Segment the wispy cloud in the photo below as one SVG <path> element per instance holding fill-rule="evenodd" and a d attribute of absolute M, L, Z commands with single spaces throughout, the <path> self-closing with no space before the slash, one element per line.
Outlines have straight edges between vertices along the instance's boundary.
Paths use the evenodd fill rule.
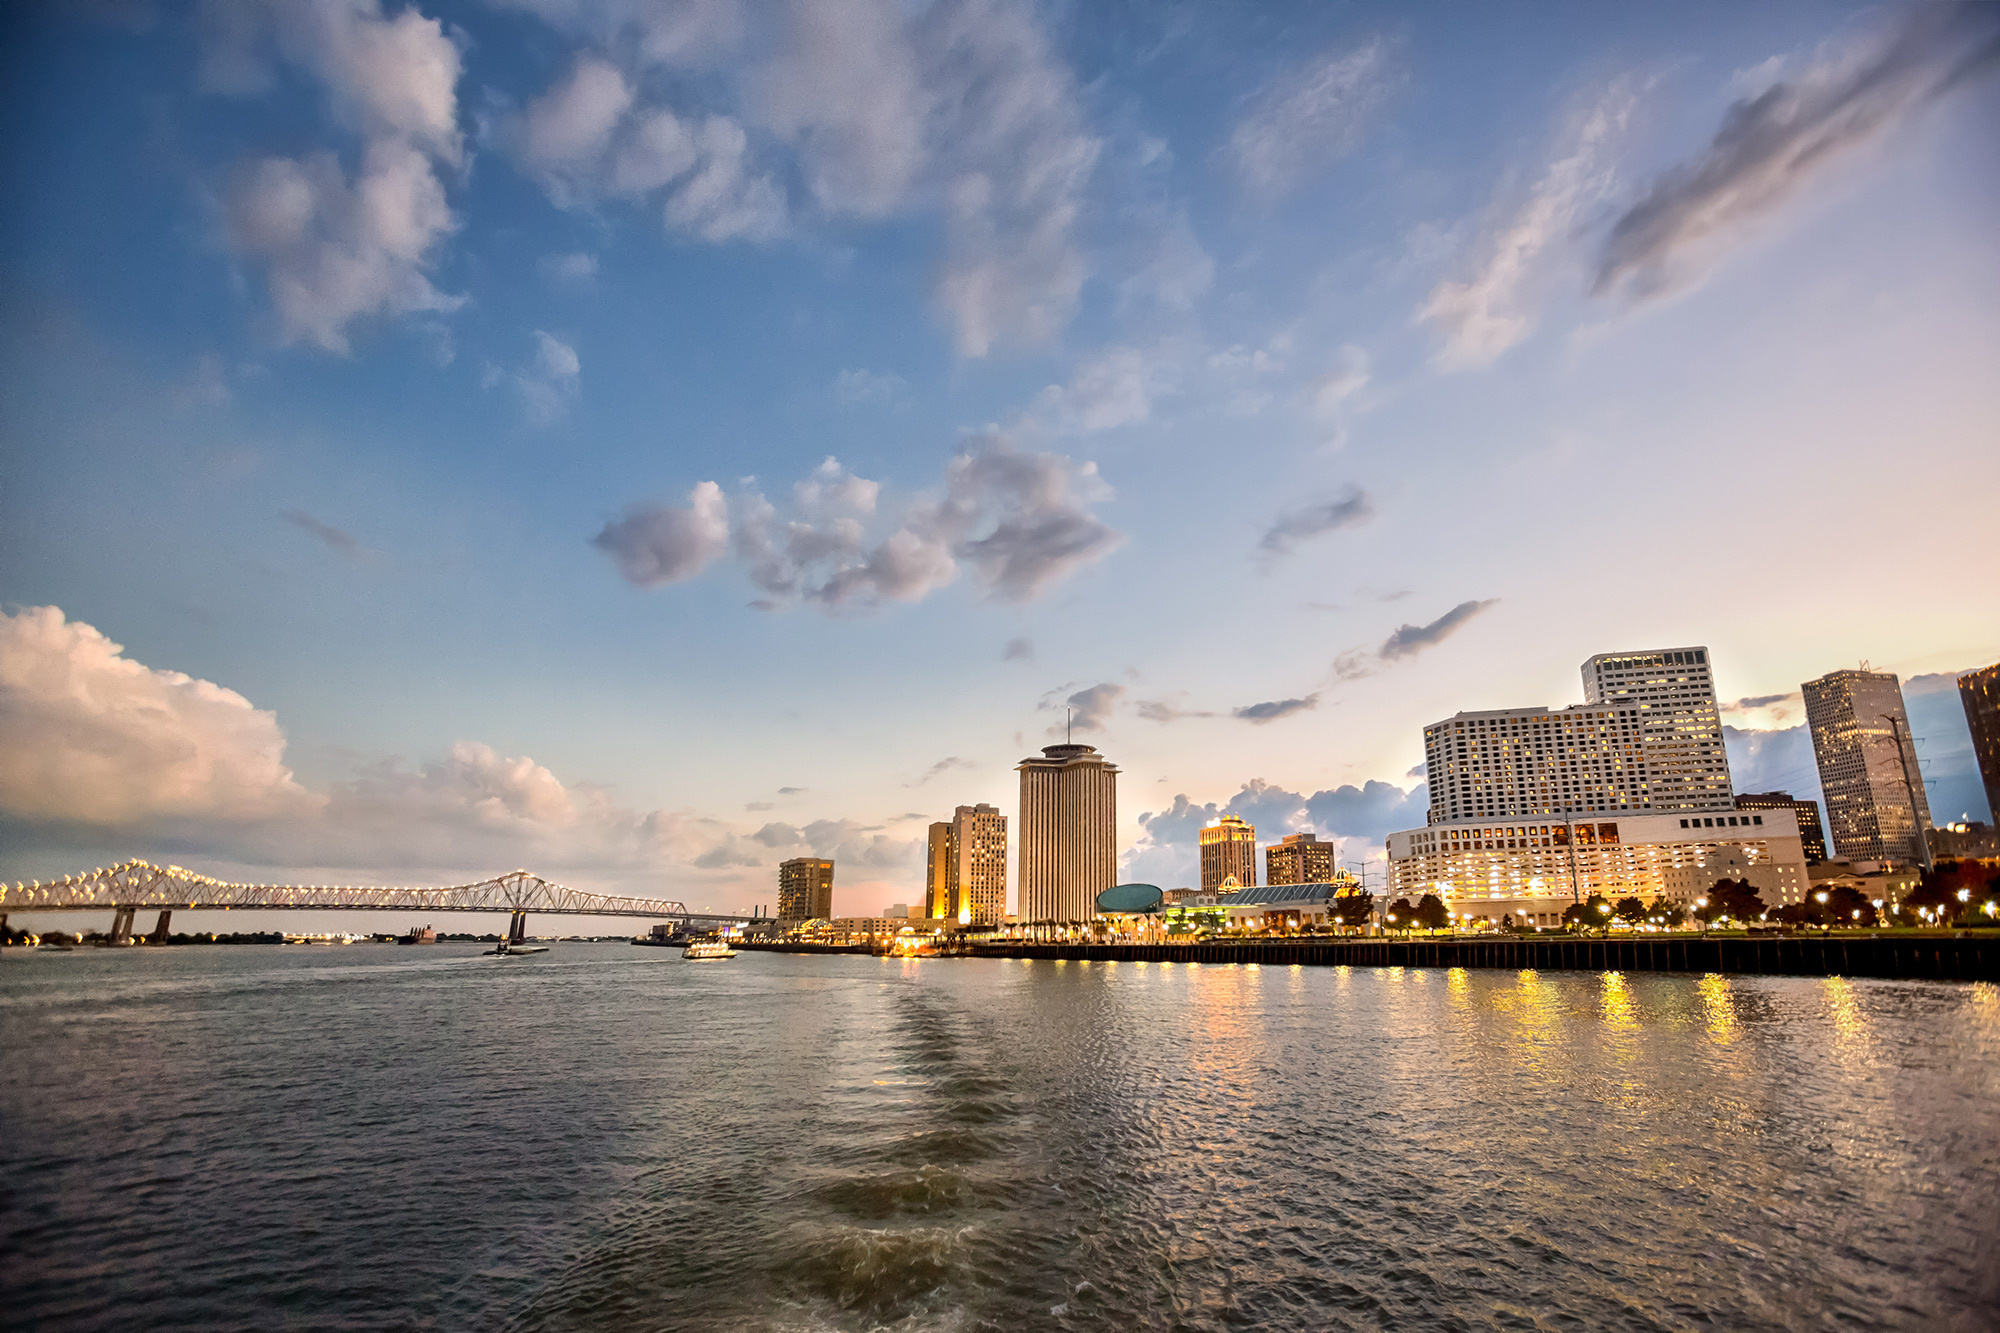
<path fill-rule="evenodd" d="M 1211 711 L 1193 709 L 1176 700 L 1170 699 L 1136 700 L 1132 708 L 1143 719 L 1157 723 L 1165 724 L 1191 718 L 1207 718 L 1217 716 Z"/>
<path fill-rule="evenodd" d="M 1264 724 L 1317 708 L 1320 696 L 1315 693 L 1302 697 L 1259 703 L 1235 709 L 1232 713 L 1232 717 L 1255 724 Z"/>
<path fill-rule="evenodd" d="M 888 403 L 908 394 L 910 385 L 903 377 L 890 373 L 873 372 L 864 368 L 842 369 L 836 376 L 833 385 L 836 399 L 843 404 L 852 405 Z"/>
<path fill-rule="evenodd" d="M 2000 7 L 1989 3 L 1936 3 L 1898 7 L 1891 25 L 1822 52 L 1805 69 L 1731 105 L 1706 152 L 1662 175 L 1611 227 L 1598 262 L 1593 292 L 1645 297 L 1686 283 L 1721 250 L 1774 215 L 1863 145 L 1879 138 L 1954 87 L 2000 68 Z"/>
<path fill-rule="evenodd" d="M 1002 661 L 1032 661 L 1034 657 L 1034 645 L 1032 639 L 1025 637 L 1016 637 L 1007 641 L 1002 652 Z"/>
<path fill-rule="evenodd" d="M 1282 74 L 1253 99 L 1232 133 L 1229 150 L 1239 176 L 1254 192 L 1271 198 L 1283 195 L 1328 170 L 1332 164 L 1354 150 L 1404 77 L 1385 39 L 1375 38 L 1361 45 L 1331 47 Z"/>
<path fill-rule="evenodd" d="M 330 549 L 350 559 L 364 560 L 375 554 L 346 531 L 324 522 L 301 509 L 289 509 L 279 512 L 282 519 L 314 537 Z"/>
<path fill-rule="evenodd" d="M 532 334 L 536 349 L 530 360 L 509 378 L 530 422 L 536 425 L 550 425 L 562 417 L 576 398 L 580 384 L 581 360 L 574 346 L 545 331 L 537 330 Z"/>
<path fill-rule="evenodd" d="M 911 782 L 903 784 L 907 787 L 919 787 L 948 772 L 958 769 L 970 769 L 976 766 L 971 761 L 955 756 L 949 756 L 931 765 L 922 776 Z"/>
<path fill-rule="evenodd" d="M 1422 626 L 1403 625 L 1386 640 L 1380 650 L 1380 656 L 1387 662 L 1411 657 L 1449 637 L 1476 615 L 1495 604 L 1497 599 L 1462 602 L 1434 621 Z"/>
<path fill-rule="evenodd" d="M 1435 361 L 1447 371 L 1484 367 L 1530 335 L 1537 307 L 1555 269 L 1593 210 L 1603 205 L 1616 189 L 1615 153 L 1640 91 L 1631 79 L 1622 79 L 1566 117 L 1557 152 L 1528 191 L 1526 199 L 1510 208 L 1498 200 L 1489 211 L 1504 219 L 1483 232 L 1473 248 L 1478 268 L 1470 279 L 1441 281 L 1433 289 L 1418 316 L 1444 335 Z"/>
<path fill-rule="evenodd" d="M 1357 490 L 1342 499 L 1323 502 L 1281 513 L 1258 544 L 1267 557 L 1277 557 L 1291 554 L 1300 542 L 1362 523 L 1374 515 L 1376 509 L 1367 493 Z"/>
<path fill-rule="evenodd" d="M 1334 662 L 1333 673 L 1337 679 L 1353 680 L 1372 675 L 1384 667 L 1409 659 L 1451 636 L 1473 618 L 1496 603 L 1498 599 L 1462 602 L 1426 626 L 1403 624 L 1375 650 L 1354 649 L 1341 654 Z"/>

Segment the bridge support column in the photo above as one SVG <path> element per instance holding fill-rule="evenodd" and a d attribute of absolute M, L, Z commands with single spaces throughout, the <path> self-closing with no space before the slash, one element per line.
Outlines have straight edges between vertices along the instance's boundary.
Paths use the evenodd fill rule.
<path fill-rule="evenodd" d="M 119 906 L 115 908 L 114 920 L 109 939 L 110 944 L 119 945 L 130 943 L 132 926 L 136 910 L 134 906 Z"/>
<path fill-rule="evenodd" d="M 512 914 L 507 940 L 508 944 L 522 944 L 525 940 L 525 928 L 527 913 L 524 909 L 516 909 Z"/>
<path fill-rule="evenodd" d="M 168 908 L 161 908 L 155 929 L 148 938 L 150 943 L 159 944 L 167 943 L 169 936 L 169 931 L 172 909 Z"/>

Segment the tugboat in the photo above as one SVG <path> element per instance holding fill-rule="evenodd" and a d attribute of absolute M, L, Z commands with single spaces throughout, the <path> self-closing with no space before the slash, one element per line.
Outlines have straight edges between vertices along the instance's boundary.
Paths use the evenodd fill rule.
<path fill-rule="evenodd" d="M 484 956 L 524 956 L 548 952 L 548 946 L 514 943 L 502 939 L 493 950 L 485 951 Z"/>
<path fill-rule="evenodd" d="M 730 948 L 726 941 L 719 939 L 692 941 L 684 950 L 682 955 L 683 959 L 700 961 L 729 959 L 737 956 L 736 951 Z"/>

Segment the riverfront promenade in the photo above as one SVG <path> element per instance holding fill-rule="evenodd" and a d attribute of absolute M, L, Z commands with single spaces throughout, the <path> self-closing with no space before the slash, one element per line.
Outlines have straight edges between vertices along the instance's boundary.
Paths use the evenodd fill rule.
<path fill-rule="evenodd" d="M 1764 937 L 1682 935 L 1594 938 L 1561 937 L 1362 939 L 1248 939 L 1174 943 L 1056 943 L 1013 941 L 968 942 L 953 951 L 963 956 L 1049 960 L 1380 967 L 1575 970 L 1866 977 L 1882 979 L 1979 981 L 2000 982 L 2000 936 L 1933 936 L 1883 933 L 1879 935 L 1772 936 Z"/>

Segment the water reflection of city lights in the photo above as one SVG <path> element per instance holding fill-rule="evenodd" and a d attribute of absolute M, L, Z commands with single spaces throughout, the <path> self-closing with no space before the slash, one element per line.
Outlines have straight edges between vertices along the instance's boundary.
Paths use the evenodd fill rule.
<path fill-rule="evenodd" d="M 1734 1041 L 1739 1032 L 1739 1024 L 1734 1008 L 1734 998 L 1727 979 L 1719 974 L 1709 973 L 1700 978 L 1697 987 L 1710 1037 L 1719 1044 L 1728 1044 Z"/>

